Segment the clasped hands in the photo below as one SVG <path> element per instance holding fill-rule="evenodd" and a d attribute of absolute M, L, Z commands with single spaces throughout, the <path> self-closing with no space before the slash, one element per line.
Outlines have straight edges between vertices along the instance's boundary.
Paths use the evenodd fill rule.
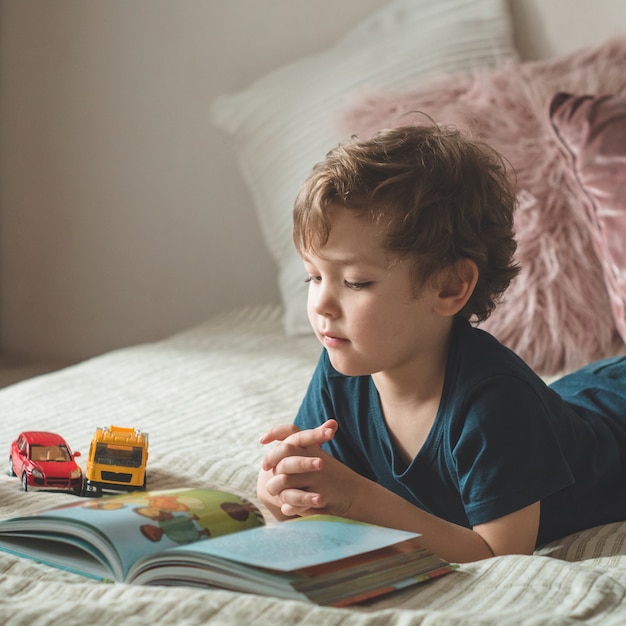
<path fill-rule="evenodd" d="M 322 444 L 333 439 L 338 427 L 336 420 L 329 420 L 315 429 L 301 430 L 293 424 L 280 425 L 272 428 L 260 437 L 259 441 L 263 444 L 278 442 L 264 457 L 258 479 L 257 492 L 260 499 L 278 519 L 315 514 L 329 514 L 347 517 L 361 477 L 321 448 Z"/>

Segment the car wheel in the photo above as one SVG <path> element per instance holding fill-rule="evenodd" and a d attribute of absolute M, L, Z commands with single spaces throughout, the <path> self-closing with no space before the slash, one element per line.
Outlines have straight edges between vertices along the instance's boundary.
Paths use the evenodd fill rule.
<path fill-rule="evenodd" d="M 26 472 L 24 472 L 22 476 L 22 489 L 25 493 L 26 492 L 28 491 L 28 481 Z"/>
<path fill-rule="evenodd" d="M 16 475 L 13 464 L 12 458 L 10 455 L 9 459 L 8 468 L 8 472 L 9 476 L 15 477 Z"/>

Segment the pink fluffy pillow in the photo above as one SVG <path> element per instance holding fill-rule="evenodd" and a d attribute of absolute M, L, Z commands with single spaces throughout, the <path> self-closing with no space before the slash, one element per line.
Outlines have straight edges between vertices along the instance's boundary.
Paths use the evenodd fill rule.
<path fill-rule="evenodd" d="M 604 278 L 603 266 L 596 253 L 597 242 L 589 228 L 588 200 L 580 189 L 571 185 L 571 164 L 563 159 L 561 143 L 556 141 L 546 107 L 556 92 L 626 94 L 626 38 L 619 38 L 593 49 L 585 50 L 555 60 L 506 65 L 495 70 L 441 78 L 426 91 L 399 94 L 379 93 L 362 94 L 346 113 L 344 124 L 349 132 L 362 137 L 372 136 L 378 129 L 411 123 L 415 112 L 425 113 L 439 123 L 455 125 L 472 136 L 490 144 L 506 157 L 516 171 L 519 207 L 516 217 L 518 244 L 517 259 L 523 268 L 492 315 L 482 326 L 512 348 L 538 372 L 546 375 L 572 369 L 614 352 L 619 339 Z"/>
<path fill-rule="evenodd" d="M 626 125 L 626 97 L 613 95 L 597 96 L 561 93 L 556 95 L 550 103 L 549 114 L 556 140 L 562 149 L 565 170 L 569 175 L 570 183 L 580 195 L 596 253 L 602 265 L 606 285 L 609 295 L 616 328 L 626 343 Z"/>

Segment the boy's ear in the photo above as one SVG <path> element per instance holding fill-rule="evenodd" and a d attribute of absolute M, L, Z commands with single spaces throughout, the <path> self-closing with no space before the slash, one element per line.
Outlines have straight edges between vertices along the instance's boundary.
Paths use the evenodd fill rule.
<path fill-rule="evenodd" d="M 453 316 L 459 312 L 465 305 L 470 298 L 473 292 L 477 282 L 479 273 L 475 262 L 469 259 L 459 259 L 440 274 L 437 286 L 439 290 L 438 298 L 434 311 L 443 316 Z"/>

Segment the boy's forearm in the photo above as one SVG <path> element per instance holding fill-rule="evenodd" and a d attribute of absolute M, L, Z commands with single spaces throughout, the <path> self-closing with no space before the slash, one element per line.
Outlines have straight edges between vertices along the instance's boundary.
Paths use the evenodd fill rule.
<path fill-rule="evenodd" d="M 492 557 L 493 553 L 482 537 L 472 530 L 446 521 L 431 515 L 375 482 L 364 479 L 359 487 L 359 493 L 355 494 L 350 508 L 346 513 L 346 517 L 359 521 L 419 533 L 423 536 L 419 538 L 424 546 L 450 562 L 468 562 Z"/>

